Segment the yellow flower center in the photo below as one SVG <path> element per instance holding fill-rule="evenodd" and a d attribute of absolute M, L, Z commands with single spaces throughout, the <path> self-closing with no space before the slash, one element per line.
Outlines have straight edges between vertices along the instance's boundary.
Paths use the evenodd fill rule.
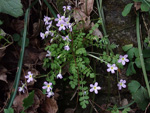
<path fill-rule="evenodd" d="M 32 75 L 29 75 L 29 78 L 32 78 Z"/>
<path fill-rule="evenodd" d="M 122 86 L 122 83 L 120 83 L 120 86 Z"/>
<path fill-rule="evenodd" d="M 97 87 L 93 87 L 94 91 L 96 88 Z"/>
<path fill-rule="evenodd" d="M 63 26 L 63 24 L 60 25 Z"/>
<path fill-rule="evenodd" d="M 113 69 L 113 67 L 110 68 Z"/>
<path fill-rule="evenodd" d="M 47 87 L 49 88 L 50 86 L 48 83 Z"/>
<path fill-rule="evenodd" d="M 125 58 L 122 58 L 122 60 L 125 60 Z"/>

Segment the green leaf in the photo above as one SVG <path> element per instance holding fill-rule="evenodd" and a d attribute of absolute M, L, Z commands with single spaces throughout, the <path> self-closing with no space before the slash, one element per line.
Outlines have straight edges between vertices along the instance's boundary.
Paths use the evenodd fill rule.
<path fill-rule="evenodd" d="M 0 0 L 0 12 L 8 14 L 15 17 L 18 17 L 23 15 L 23 12 L 22 7 L 23 7 L 20 0 Z"/>
<path fill-rule="evenodd" d="M 149 11 L 150 8 L 149 7 L 146 3 L 142 3 L 141 6 L 141 10 L 144 11 Z"/>
<path fill-rule="evenodd" d="M 76 54 L 82 54 L 86 55 L 86 51 L 85 48 L 79 48 L 76 52 Z"/>
<path fill-rule="evenodd" d="M 121 112 L 123 113 L 127 113 L 131 110 L 128 106 L 128 108 L 126 108 Z"/>
<path fill-rule="evenodd" d="M 131 48 L 127 53 L 130 60 L 132 60 L 134 56 L 139 57 L 139 53 L 137 48 Z"/>
<path fill-rule="evenodd" d="M 23 100 L 23 104 L 24 110 L 25 110 L 31 106 L 32 106 L 32 105 L 34 101 L 34 91 L 30 92 L 28 97 Z"/>
<path fill-rule="evenodd" d="M 147 71 L 150 71 L 150 58 L 147 58 L 145 61 L 145 66 Z"/>
<path fill-rule="evenodd" d="M 150 0 L 145 0 L 149 2 L 150 2 Z"/>
<path fill-rule="evenodd" d="M 143 57 L 146 58 L 150 57 L 150 49 L 144 49 L 143 52 Z"/>
<path fill-rule="evenodd" d="M 9 109 L 4 109 L 4 113 L 14 113 L 14 110 L 11 108 L 7 108 Z"/>
<path fill-rule="evenodd" d="M 29 38 L 26 38 L 25 45 L 26 48 L 29 44 Z M 21 46 L 22 44 L 22 38 L 18 41 L 18 45 Z"/>
<path fill-rule="evenodd" d="M 121 48 L 125 51 L 127 51 L 133 47 L 133 44 L 128 44 L 130 45 L 126 45 Z"/>
<path fill-rule="evenodd" d="M 135 63 L 138 68 L 141 68 L 141 62 L 139 57 L 135 59 Z"/>
<path fill-rule="evenodd" d="M 14 41 L 19 41 L 20 39 L 20 35 L 18 34 L 13 34 L 13 37 Z"/>
<path fill-rule="evenodd" d="M 126 5 L 122 13 L 122 16 L 127 16 L 127 15 L 130 11 L 133 4 L 134 3 L 130 3 Z"/>
<path fill-rule="evenodd" d="M 141 85 L 138 81 L 134 80 L 132 80 L 128 85 L 128 89 L 130 90 L 131 94 L 135 93 L 140 87 Z"/>
<path fill-rule="evenodd" d="M 136 72 L 134 68 L 134 62 L 130 62 L 127 69 L 126 74 L 128 76 L 133 75 L 131 74 L 136 74 Z"/>

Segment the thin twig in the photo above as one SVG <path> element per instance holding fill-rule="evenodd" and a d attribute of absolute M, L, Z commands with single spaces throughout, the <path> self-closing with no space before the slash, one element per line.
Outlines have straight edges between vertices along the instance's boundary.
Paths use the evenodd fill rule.
<path fill-rule="evenodd" d="M 89 101 L 96 113 L 98 113 L 97 109 L 95 107 L 91 101 L 90 99 Z"/>

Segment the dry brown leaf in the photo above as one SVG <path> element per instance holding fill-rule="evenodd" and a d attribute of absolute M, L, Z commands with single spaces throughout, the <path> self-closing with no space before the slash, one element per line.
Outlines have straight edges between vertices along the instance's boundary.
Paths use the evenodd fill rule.
<path fill-rule="evenodd" d="M 73 14 L 73 15 L 75 22 L 79 23 L 77 22 L 82 21 L 86 20 L 87 17 L 85 13 L 83 13 L 80 9 L 76 8 L 75 7 Z"/>
<path fill-rule="evenodd" d="M 2 58 L 5 54 L 5 49 L 7 48 L 2 47 L 4 48 L 0 48 L 0 61 Z"/>
<path fill-rule="evenodd" d="M 54 99 L 57 100 L 58 100 L 59 94 L 59 93 L 61 90 L 60 91 L 57 87 L 56 90 L 54 92 Z"/>
<path fill-rule="evenodd" d="M 16 112 L 14 113 L 20 113 L 23 109 L 23 102 L 24 98 L 25 98 L 29 95 L 25 94 L 21 94 L 23 95 L 17 95 L 14 100 L 13 103 L 13 107 Z"/>
<path fill-rule="evenodd" d="M 0 80 L 5 81 L 7 83 L 8 83 L 7 78 L 6 72 L 8 71 L 5 67 L 1 66 L 0 67 Z"/>
<path fill-rule="evenodd" d="M 45 113 L 56 113 L 58 110 L 58 106 L 56 100 L 55 101 L 54 97 L 50 98 L 46 97 L 46 99 L 44 103 L 42 105 L 41 111 Z"/>
<path fill-rule="evenodd" d="M 74 113 L 75 111 L 75 107 L 74 109 L 72 108 L 68 108 L 64 110 L 66 111 L 63 113 Z"/>
<path fill-rule="evenodd" d="M 93 9 L 94 0 L 80 0 L 81 4 L 82 2 L 81 9 L 82 13 L 83 11 L 87 16 L 91 16 L 90 15 Z"/>
<path fill-rule="evenodd" d="M 92 34 L 99 37 L 100 38 L 104 37 L 103 36 L 101 32 L 97 27 L 93 32 Z M 94 25 L 93 21 L 91 24 L 91 27 L 95 26 Z"/>
<path fill-rule="evenodd" d="M 39 21 L 34 23 L 33 26 L 33 32 L 32 37 L 35 37 L 39 35 L 41 25 L 40 27 L 40 19 Z"/>
<path fill-rule="evenodd" d="M 139 10 L 141 7 L 141 2 L 134 2 L 134 7 L 137 9 L 135 10 Z"/>
<path fill-rule="evenodd" d="M 21 31 L 24 27 L 24 20 L 14 19 L 11 21 L 11 25 L 10 25 L 12 29 L 18 32 L 19 34 Z"/>

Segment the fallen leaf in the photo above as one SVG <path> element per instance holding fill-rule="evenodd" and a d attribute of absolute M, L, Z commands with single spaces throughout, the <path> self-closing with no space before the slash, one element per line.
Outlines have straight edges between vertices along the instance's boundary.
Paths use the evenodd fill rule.
<path fill-rule="evenodd" d="M 8 72 L 8 71 L 5 67 L 1 66 L 0 67 L 0 80 L 5 81 L 7 83 L 8 83 L 7 78 L 6 72 Z"/>
<path fill-rule="evenodd" d="M 75 111 L 75 107 L 74 109 L 72 108 L 68 108 L 64 110 L 66 111 L 63 113 L 74 113 Z"/>
<path fill-rule="evenodd" d="M 81 11 L 84 12 L 87 16 L 91 16 L 90 15 L 93 9 L 94 0 L 80 0 L 80 2 L 84 4 L 81 5 Z"/>
<path fill-rule="evenodd" d="M 139 10 L 141 7 L 141 2 L 134 2 L 134 7 L 137 9 L 135 10 Z"/>
<path fill-rule="evenodd" d="M 42 112 L 47 113 L 56 113 L 58 110 L 58 106 L 56 100 L 55 101 L 54 97 L 50 98 L 46 97 L 46 99 L 42 105 L 41 110 Z"/>
<path fill-rule="evenodd" d="M 58 100 L 59 94 L 59 93 L 61 90 L 60 91 L 57 87 L 56 90 L 54 92 L 54 99 L 57 100 Z"/>
<path fill-rule="evenodd" d="M 12 29 L 16 31 L 18 33 L 22 32 L 21 31 L 24 27 L 24 20 L 14 19 L 11 21 L 11 25 L 10 25 Z"/>
<path fill-rule="evenodd" d="M 20 113 L 23 109 L 23 99 L 27 97 L 28 96 L 25 92 L 25 94 L 19 95 L 16 96 L 13 102 L 13 107 L 15 111 L 15 113 Z"/>
<path fill-rule="evenodd" d="M 97 27 L 93 32 L 92 34 L 99 37 L 100 38 L 104 37 L 103 36 L 101 32 Z M 94 25 L 93 21 L 91 24 L 91 27 L 95 26 Z"/>

